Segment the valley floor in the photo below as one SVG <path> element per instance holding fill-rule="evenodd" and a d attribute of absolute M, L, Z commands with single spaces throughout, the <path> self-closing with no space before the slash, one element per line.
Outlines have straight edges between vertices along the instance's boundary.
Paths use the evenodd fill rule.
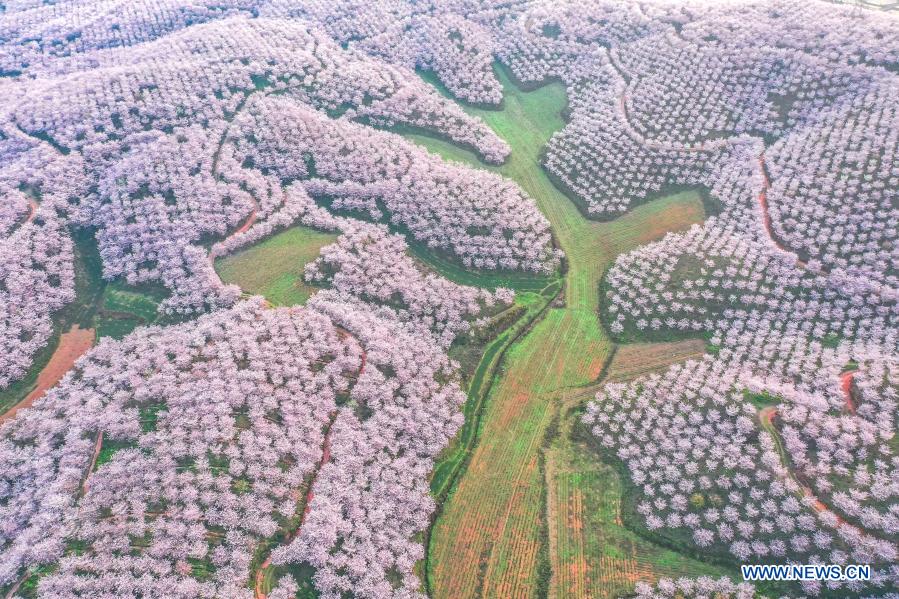
<path fill-rule="evenodd" d="M 484 120 L 513 147 L 510 158 L 500 167 L 485 167 L 474 155 L 447 142 L 415 133 L 407 136 L 445 158 L 493 170 L 518 182 L 550 221 L 556 239 L 566 255 L 567 267 L 560 295 L 529 330 L 506 351 L 489 392 L 479 424 L 477 442 L 436 519 L 428 550 L 428 583 L 433 597 L 530 597 L 534 596 L 599 597 L 629 591 L 636 580 L 652 580 L 659 575 L 727 574 L 721 570 L 658 547 L 622 527 L 618 514 L 621 488 L 616 470 L 598 461 L 597 455 L 570 438 L 577 419 L 577 407 L 592 394 L 582 392 L 602 380 L 609 364 L 624 375 L 646 371 L 703 353 L 703 341 L 622 346 L 621 359 L 612 360 L 616 348 L 599 319 L 599 288 L 602 275 L 617 255 L 705 219 L 701 197 L 696 191 L 684 192 L 651 201 L 608 223 L 586 220 L 574 203 L 554 185 L 540 165 L 540 152 L 553 133 L 564 126 L 565 91 L 560 83 L 551 83 L 531 92 L 518 88 L 503 70 L 498 71 L 505 90 L 503 110 L 467 109 Z"/>

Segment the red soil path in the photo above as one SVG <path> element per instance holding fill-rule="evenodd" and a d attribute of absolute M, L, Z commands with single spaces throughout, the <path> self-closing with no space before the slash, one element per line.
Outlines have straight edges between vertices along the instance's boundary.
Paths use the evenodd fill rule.
<path fill-rule="evenodd" d="M 254 206 L 250 214 L 247 218 L 236 231 L 229 236 L 229 238 L 241 234 L 245 232 L 256 222 L 258 205 L 254 199 Z"/>
<path fill-rule="evenodd" d="M 841 387 L 844 394 L 846 407 L 849 412 L 854 415 L 856 412 L 854 401 L 852 395 L 851 388 L 855 371 L 849 371 L 841 374 Z"/>
<path fill-rule="evenodd" d="M 75 324 L 70 330 L 60 336 L 59 344 L 50 360 L 38 376 L 35 388 L 21 401 L 0 416 L 0 424 L 14 418 L 18 411 L 29 407 L 48 390 L 57 384 L 60 379 L 71 369 L 77 359 L 92 347 L 95 335 L 93 329 L 81 329 Z"/>
<path fill-rule="evenodd" d="M 779 249 L 785 252 L 795 255 L 795 253 L 778 241 L 773 231 L 772 222 L 768 208 L 767 195 L 767 191 L 770 187 L 770 181 L 768 177 L 765 164 L 764 153 L 761 153 L 758 159 L 759 167 L 763 180 L 763 187 L 759 194 L 759 201 L 763 217 L 764 226 L 768 236 L 772 243 Z M 796 263 L 800 268 L 805 268 L 807 264 L 796 256 Z"/>
<path fill-rule="evenodd" d="M 29 578 L 30 574 L 26 572 L 26 574 L 19 579 L 15 584 L 7 593 L 5 596 L 5 599 L 11 599 L 16 596 L 17 593 L 22 584 Z"/>
<path fill-rule="evenodd" d="M 253 198 L 253 207 L 249 215 L 239 227 L 235 231 L 228 235 L 220 242 L 214 245 L 208 255 L 209 264 L 214 264 L 215 259 L 225 252 L 221 252 L 221 246 L 231 239 L 248 231 L 255 223 L 257 219 L 257 214 L 259 206 L 255 198 Z"/>
<path fill-rule="evenodd" d="M 316 467 L 306 495 L 305 507 L 298 526 L 288 537 L 285 544 L 291 543 L 299 533 L 306 518 L 311 508 L 311 503 L 314 497 L 313 488 L 318 473 L 324 465 L 328 463 L 330 459 L 330 441 L 331 427 L 329 426 L 328 430 L 324 437 L 322 457 Z M 257 571 L 255 581 L 255 595 L 256 599 L 266 599 L 267 596 L 262 589 L 265 571 L 271 565 L 271 556 L 269 555 L 261 565 Z M 336 418 L 336 411 L 334 415 Z M 333 424 L 333 417 L 331 421 Z"/>
<path fill-rule="evenodd" d="M 633 138 L 639 143 L 650 149 L 662 151 L 702 152 L 711 150 L 715 143 L 707 144 L 702 143 L 697 146 L 686 146 L 660 142 L 646 138 L 638 132 L 630 123 L 627 110 L 627 83 L 618 98 L 619 110 L 626 129 Z M 765 163 L 764 151 L 758 157 L 759 170 L 763 178 L 763 186 L 759 194 L 759 202 L 762 212 L 764 227 L 771 242 L 782 251 L 795 255 L 795 253 L 779 242 L 774 234 L 767 201 L 767 191 L 770 187 L 770 181 L 767 175 Z M 614 54 L 610 52 L 608 56 L 612 65 L 621 77 L 624 78 L 624 72 L 614 59 Z M 797 257 L 796 262 L 798 266 L 805 268 L 807 264 Z M 719 143 L 729 143 L 726 139 Z"/>
<path fill-rule="evenodd" d="M 28 408 L 58 382 L 71 368 L 79 357 L 88 351 L 93 345 L 95 337 L 93 329 L 81 329 L 75 324 L 68 332 L 61 335 L 58 346 L 48 363 L 38 376 L 35 388 L 21 401 L 0 416 L 0 424 L 13 419 L 19 410 Z M 7 599 L 15 596 L 22 584 L 31 576 L 26 572 L 6 594 Z M 28 223 L 34 218 L 37 208 L 37 203 L 31 200 L 31 212 L 28 218 Z M 96 448 L 91 470 L 99 452 Z"/>
<path fill-rule="evenodd" d="M 37 202 L 33 198 L 29 198 L 29 204 L 30 212 L 27 218 L 26 223 L 33 221 L 36 215 L 39 206 Z"/>
<path fill-rule="evenodd" d="M 773 420 L 777 414 L 777 409 L 774 407 L 766 407 L 761 410 L 758 417 L 774 431 L 773 424 Z M 819 499 L 816 497 L 812 507 L 817 512 L 829 512 L 834 515 L 839 526 L 845 524 L 844 518 L 842 518 Z M 788 476 L 800 486 L 802 493 L 804 497 L 809 497 L 815 495 L 809 486 L 802 484 L 796 480 L 792 472 L 788 470 Z"/>
<path fill-rule="evenodd" d="M 770 186 L 770 182 L 766 171 L 763 153 L 758 157 L 759 168 L 763 178 L 763 186 L 759 194 L 759 201 L 762 211 L 764 224 L 769 236 L 780 249 L 784 249 L 774 238 L 772 231 L 771 219 L 768 208 L 767 199 L 767 191 Z"/>

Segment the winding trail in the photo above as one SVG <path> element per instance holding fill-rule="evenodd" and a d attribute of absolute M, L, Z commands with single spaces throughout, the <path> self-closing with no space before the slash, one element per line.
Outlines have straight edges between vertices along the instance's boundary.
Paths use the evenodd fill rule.
<path fill-rule="evenodd" d="M 764 151 L 758 157 L 758 167 L 762 177 L 763 184 L 758 196 L 759 204 L 761 209 L 764 227 L 768 237 L 773 245 L 779 250 L 794 257 L 796 265 L 801 268 L 807 269 L 807 263 L 799 258 L 797 254 L 782 244 L 775 235 L 768 206 L 767 193 L 770 188 L 770 181 L 768 177 Z M 820 272 L 816 274 L 824 274 Z"/>
<path fill-rule="evenodd" d="M 311 509 L 311 504 L 314 498 L 314 487 L 321 469 L 331 460 L 331 434 L 333 425 L 340 411 L 339 407 L 331 413 L 327 424 L 322 445 L 322 452 L 321 457 L 311 473 L 303 505 L 303 512 L 297 525 L 288 535 L 283 545 L 289 545 L 298 535 Z M 263 590 L 266 570 L 271 566 L 271 549 L 269 554 L 258 568 L 254 578 L 254 593 L 256 599 L 266 599 L 267 595 Z M 334 325 L 338 335 L 342 339 L 350 338 L 357 344 L 360 350 L 360 357 L 359 368 L 355 375 L 356 381 L 364 373 L 367 362 L 367 353 L 357 337 L 341 326 Z"/>
<path fill-rule="evenodd" d="M 628 134 L 639 144 L 647 148 L 658 151 L 665 151 L 695 153 L 700 152 L 712 152 L 728 145 L 747 142 L 740 140 L 725 138 L 701 143 L 697 146 L 677 144 L 648 139 L 634 127 L 630 120 L 627 107 L 629 90 L 635 80 L 619 65 L 614 48 L 606 51 L 610 63 L 620 79 L 622 90 L 618 97 L 618 108 L 623 125 Z M 767 193 L 770 188 L 770 182 L 765 161 L 765 152 L 763 148 L 758 157 L 758 170 L 762 179 L 762 187 L 759 192 L 758 199 L 761 210 L 764 229 L 770 242 L 780 251 L 793 256 L 797 266 L 804 269 L 808 268 L 807 263 L 800 259 L 798 255 L 779 241 L 774 232 L 767 199 Z M 815 274 L 825 274 L 817 270 Z"/>
<path fill-rule="evenodd" d="M 30 212 L 25 222 L 28 223 L 32 222 L 36 216 L 39 206 L 38 202 L 33 198 L 29 198 L 29 208 Z"/>
<path fill-rule="evenodd" d="M 87 352 L 94 344 L 95 338 L 94 329 L 80 329 L 76 323 L 68 332 L 61 334 L 59 343 L 50 360 L 38 376 L 35 388 L 21 401 L 16 404 L 0 416 L 0 425 L 13 419 L 20 410 L 28 408 L 37 400 L 58 383 L 71 368 L 80 356 Z M 5 595 L 6 599 L 14 597 L 23 583 L 32 575 L 26 571 L 16 582 Z M 99 452 L 95 447 L 94 456 L 90 467 L 86 473 L 82 489 L 86 488 L 86 479 L 92 469 Z M 32 200 L 32 213 L 29 218 L 31 220 L 36 212 L 36 203 Z"/>
<path fill-rule="evenodd" d="M 224 249 L 229 241 L 245 233 L 256 223 L 259 207 L 258 200 L 251 194 L 250 196 L 253 202 L 253 206 L 250 213 L 237 229 L 215 244 L 213 246 L 207 254 L 210 265 L 214 265 L 215 260 L 220 257 L 230 253 Z"/>
<path fill-rule="evenodd" d="M 758 156 L 759 169 L 763 180 L 763 184 L 758 197 L 762 213 L 764 225 L 767 232 L 773 243 L 779 248 L 785 250 L 780 243 L 775 240 L 772 227 L 772 222 L 768 208 L 767 197 L 767 192 L 770 187 L 770 181 L 767 173 L 767 169 L 765 164 L 764 151 Z"/>
<path fill-rule="evenodd" d="M 230 235 L 226 239 L 245 233 L 256 222 L 258 209 L 259 207 L 258 202 L 253 196 L 253 208 L 248 216 L 241 226 Z"/>
<path fill-rule="evenodd" d="M 5 595 L 4 598 L 7 599 L 11 599 L 16 596 L 17 593 L 22 584 L 31 576 L 27 571 L 23 576 L 21 576 Z"/>
<path fill-rule="evenodd" d="M 772 436 L 782 464 L 787 473 L 787 477 L 795 483 L 801 490 L 801 499 L 814 498 L 812 506 L 815 511 L 821 513 L 827 512 L 833 515 L 837 522 L 838 526 L 844 525 L 851 526 L 836 512 L 830 508 L 817 497 L 809 486 L 798 480 L 789 465 L 788 457 L 784 448 L 779 434 L 773 421 L 777 416 L 777 406 L 766 406 L 759 411 L 758 416 L 762 429 L 768 432 Z"/>
<path fill-rule="evenodd" d="M 307 516 L 311 509 L 311 503 L 314 497 L 314 493 L 313 489 L 319 473 L 322 467 L 330 461 L 330 439 L 332 426 L 339 411 L 335 410 L 331 416 L 324 439 L 322 449 L 322 456 L 312 473 L 305 498 L 303 512 L 297 526 L 288 536 L 284 545 L 289 545 L 298 535 L 301 530 Z M 266 570 L 271 566 L 271 551 L 257 570 L 255 577 L 255 581 L 254 590 L 256 599 L 266 599 L 267 595 L 263 590 Z"/>

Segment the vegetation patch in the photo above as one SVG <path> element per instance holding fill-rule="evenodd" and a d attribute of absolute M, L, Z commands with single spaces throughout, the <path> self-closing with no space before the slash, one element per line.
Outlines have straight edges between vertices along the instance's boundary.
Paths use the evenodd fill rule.
<path fill-rule="evenodd" d="M 303 282 L 303 266 L 317 258 L 322 247 L 336 241 L 339 234 L 319 231 L 305 226 L 294 226 L 248 248 L 216 260 L 215 268 L 223 282 L 237 285 L 247 294 L 262 295 L 274 306 L 286 306 L 303 304 L 318 288 Z"/>

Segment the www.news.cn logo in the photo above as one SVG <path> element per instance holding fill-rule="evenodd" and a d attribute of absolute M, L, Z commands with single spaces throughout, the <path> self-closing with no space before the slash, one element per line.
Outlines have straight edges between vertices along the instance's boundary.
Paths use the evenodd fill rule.
<path fill-rule="evenodd" d="M 743 565 L 741 568 L 744 581 L 866 581 L 870 580 L 870 565 L 849 565 L 845 566 L 835 565 Z"/>

